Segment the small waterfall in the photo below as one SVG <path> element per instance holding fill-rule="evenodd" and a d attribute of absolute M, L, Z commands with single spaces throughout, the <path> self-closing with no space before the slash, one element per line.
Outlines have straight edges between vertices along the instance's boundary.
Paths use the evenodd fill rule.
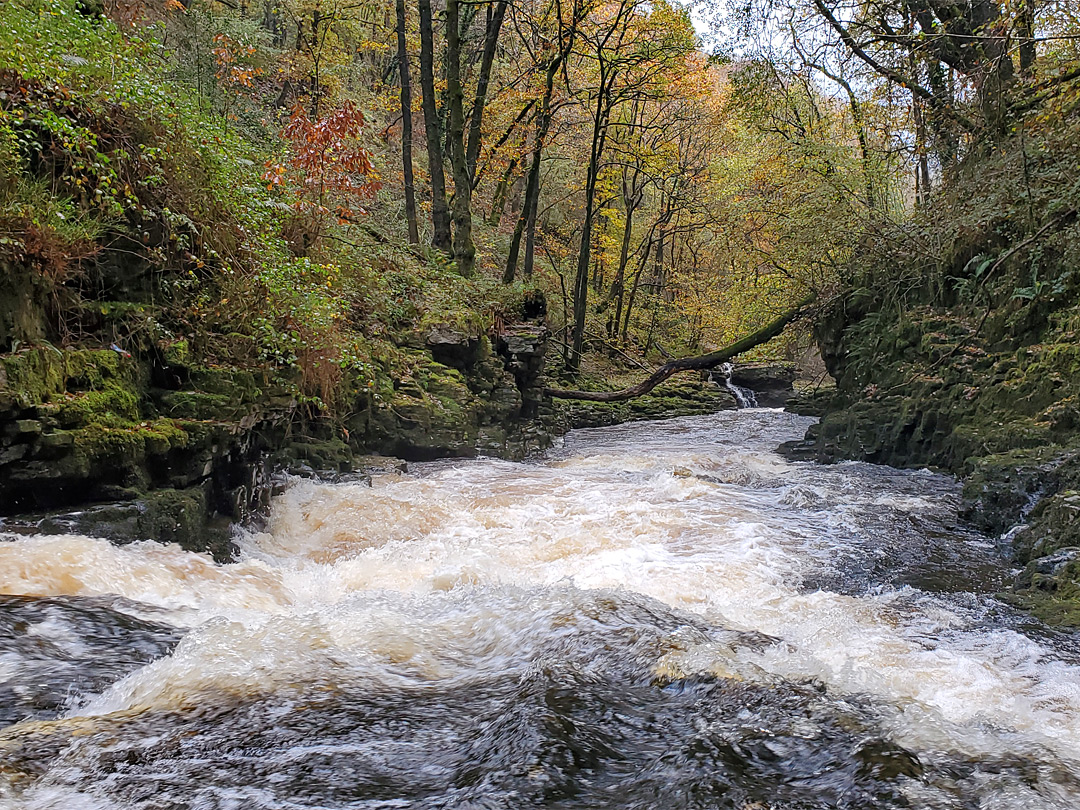
<path fill-rule="evenodd" d="M 734 367 L 732 363 L 725 363 L 720 366 L 721 377 L 724 387 L 731 391 L 736 400 L 738 409 L 757 408 L 758 404 L 755 392 L 753 390 L 736 385 L 731 382 L 731 377 Z M 719 381 L 714 377 L 714 372 L 710 372 L 710 380 L 715 383 Z"/>

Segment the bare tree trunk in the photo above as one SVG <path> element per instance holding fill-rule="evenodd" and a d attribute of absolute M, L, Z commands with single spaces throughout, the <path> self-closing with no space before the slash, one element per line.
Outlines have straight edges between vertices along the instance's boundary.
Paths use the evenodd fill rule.
<path fill-rule="evenodd" d="M 619 332 L 624 301 L 626 269 L 629 259 L 629 251 L 633 230 L 633 217 L 640 198 L 636 188 L 632 194 L 629 187 L 636 186 L 636 179 L 628 185 L 624 168 L 622 185 L 625 215 L 624 230 L 620 250 L 620 255 L 615 277 L 608 295 L 608 300 L 616 299 L 617 303 L 613 319 L 609 320 L 608 331 L 609 338 L 615 338 Z M 635 169 L 635 179 L 638 174 Z"/>
<path fill-rule="evenodd" d="M 913 118 L 915 126 L 916 168 L 916 204 L 921 207 L 928 203 L 931 183 L 927 153 L 926 130 L 924 116 L 921 101 L 913 97 Z"/>
<path fill-rule="evenodd" d="M 525 105 L 494 145 L 492 151 L 502 147 L 517 130 L 518 126 L 526 119 L 530 111 L 535 105 L 535 99 L 531 99 Z M 474 190 L 478 187 L 484 173 L 485 165 L 479 165 L 472 173 L 472 185 Z M 518 140 L 518 150 L 523 148 L 526 136 L 523 131 Z M 513 163 L 520 162 L 516 155 Z"/>
<path fill-rule="evenodd" d="M 537 128 L 535 133 L 529 172 L 527 176 L 523 207 L 517 220 L 509 249 L 503 282 L 508 284 L 514 281 L 519 256 L 521 240 L 528 226 L 531 232 L 535 227 L 535 214 L 539 197 L 540 173 L 543 149 L 552 118 L 551 103 L 555 77 L 558 71 L 558 66 L 566 52 L 564 49 L 548 66 L 545 76 L 545 90 L 537 120 Z"/>
<path fill-rule="evenodd" d="M 986 37 L 983 47 L 986 56 L 983 75 L 976 83 L 978 99 L 990 132 L 997 136 L 1004 136 L 1008 128 L 1006 94 L 1015 77 L 1015 68 L 1005 40 L 998 37 Z M 972 7 L 978 14 L 975 20 L 977 29 L 993 31 L 1001 16 L 1001 7 L 991 0 L 975 0 Z"/>
<path fill-rule="evenodd" d="M 573 346 L 568 370 L 575 372 L 579 369 L 583 347 L 589 284 L 588 272 L 591 253 L 592 232 L 595 215 L 595 195 L 601 160 L 607 133 L 606 96 L 610 77 L 602 71 L 597 95 L 585 192 L 585 210 L 577 266 L 573 288 L 574 325 Z"/>
<path fill-rule="evenodd" d="M 518 162 L 517 158 L 513 158 L 508 165 L 497 185 L 493 196 L 491 212 L 488 220 L 489 224 L 495 227 L 499 226 L 505 205 L 506 196 L 511 184 L 511 179 L 517 167 Z"/>
<path fill-rule="evenodd" d="M 449 98 L 450 117 L 449 140 L 454 183 L 453 219 L 454 227 L 453 250 L 459 273 L 464 277 L 472 276 L 475 263 L 475 249 L 471 235 L 472 227 L 470 206 L 472 188 L 465 150 L 464 133 L 463 91 L 460 75 L 460 37 L 459 0 L 447 0 L 446 11 L 447 67 L 447 90 Z"/>
<path fill-rule="evenodd" d="M 630 321 L 636 298 L 654 242 L 651 235 L 637 268 L 627 301 L 622 325 L 620 342 L 624 347 L 627 343 Z"/>
<path fill-rule="evenodd" d="M 531 278 L 534 270 L 536 237 L 537 219 L 537 200 L 534 200 L 530 211 L 526 228 L 526 247 L 523 266 L 523 276 L 527 279 Z"/>
<path fill-rule="evenodd" d="M 1017 16 L 1016 35 L 1020 39 L 1019 52 L 1019 65 L 1021 74 L 1028 78 L 1032 73 L 1037 56 L 1035 37 L 1035 17 L 1034 0 L 1020 0 Z"/>
<path fill-rule="evenodd" d="M 402 119 L 402 150 L 406 216 L 409 242 L 414 245 L 419 243 L 412 159 L 412 121 L 411 88 L 406 40 L 405 0 L 396 0 L 397 45 L 400 79 L 400 99 Z"/>
<path fill-rule="evenodd" d="M 482 128 L 482 119 L 498 38 L 509 0 L 497 0 L 494 11 L 487 24 L 480 70 L 471 114 L 466 152 L 466 161 L 470 179 L 474 177 L 481 144 Z"/>
<path fill-rule="evenodd" d="M 432 219 L 433 229 L 432 246 L 448 254 L 451 250 L 450 219 L 446 195 L 439 122 L 434 86 L 433 59 L 433 38 L 430 0 L 419 0 L 421 47 L 420 59 L 422 98 L 432 196 Z"/>
<path fill-rule="evenodd" d="M 563 27 L 561 2 L 555 0 L 554 5 L 560 28 L 560 50 L 548 62 L 545 73 L 545 88 L 537 118 L 537 124 L 530 166 L 526 181 L 524 203 L 516 223 L 503 276 L 503 282 L 508 284 L 514 281 L 519 256 L 521 239 L 527 227 L 530 235 L 529 241 L 535 246 L 535 231 L 539 194 L 541 161 L 544 145 L 553 116 L 551 105 L 555 78 L 562 63 L 572 52 L 580 23 L 585 13 L 585 7 L 577 0 L 573 0 L 573 10 L 568 28 Z M 527 244 L 526 254 L 530 251 Z"/>

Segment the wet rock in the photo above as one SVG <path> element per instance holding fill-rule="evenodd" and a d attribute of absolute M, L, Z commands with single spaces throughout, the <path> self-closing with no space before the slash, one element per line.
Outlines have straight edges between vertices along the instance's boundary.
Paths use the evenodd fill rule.
<path fill-rule="evenodd" d="M 335 474 L 353 469 L 354 465 L 352 450 L 343 440 L 335 438 L 321 439 L 308 436 L 298 436 L 283 446 L 279 452 L 280 465 L 287 472 L 299 472 L 303 468 L 313 471 L 317 474 Z"/>
<path fill-rule="evenodd" d="M 861 745 L 855 752 L 855 758 L 861 762 L 860 774 L 882 780 L 894 780 L 901 776 L 916 778 L 923 776 L 923 766 L 915 754 L 895 744 L 885 740 L 872 740 Z"/>
<path fill-rule="evenodd" d="M 1041 587 L 1053 589 L 1053 587 L 1047 585 L 1048 580 L 1058 577 L 1069 565 L 1080 558 L 1080 547 L 1064 547 L 1051 554 L 1036 558 L 1026 566 L 1024 570 L 1017 578 L 1016 584 L 1018 588 Z"/>
<path fill-rule="evenodd" d="M 75 434 L 65 431 L 55 431 L 41 436 L 38 442 L 38 457 L 49 456 L 58 457 L 75 446 Z"/>
<path fill-rule="evenodd" d="M 731 390 L 711 382 L 683 377 L 665 382 L 646 395 L 621 402 L 592 402 L 562 401 L 557 405 L 563 417 L 571 428 L 598 427 L 633 421 L 708 414 L 723 410 L 734 410 L 738 405 Z"/>
<path fill-rule="evenodd" d="M 9 447 L 0 449 L 0 466 L 11 464 L 20 460 L 27 456 L 29 452 L 27 445 L 20 444 Z"/>
<path fill-rule="evenodd" d="M 498 353 L 504 360 L 506 369 L 513 375 L 521 399 L 520 420 L 530 420 L 536 418 L 544 398 L 543 373 L 549 332 L 545 325 L 519 324 L 505 330 L 499 335 L 496 348 Z"/>
<path fill-rule="evenodd" d="M 754 391 L 758 405 L 764 407 L 782 407 L 795 393 L 794 384 L 797 374 L 795 363 L 763 363 L 759 364 L 736 365 L 731 371 L 729 377 L 731 384 Z"/>
<path fill-rule="evenodd" d="M 1004 552 L 1023 566 L 1065 547 L 1080 546 L 1080 502 L 1071 495 L 1080 491 L 1080 443 L 1076 435 L 1080 398 L 1080 351 L 1069 318 L 1016 322 L 1008 306 L 992 311 L 979 332 L 965 309 L 911 302 L 905 307 L 884 306 L 873 289 L 859 289 L 834 300 L 822 313 L 814 328 L 825 361 L 837 384 L 835 395 L 822 408 L 796 401 L 794 409 L 823 417 L 802 441 L 783 448 L 792 457 L 825 461 L 853 459 L 904 467 L 929 467 L 948 471 L 964 480 L 962 515 L 980 530 L 999 538 Z M 1034 568 L 1018 582 L 1014 598 L 1027 602 L 1040 617 L 1080 624 L 1080 589 L 1070 607 L 1074 584 L 1071 562 L 1053 576 Z M 1030 584 L 1042 576 L 1040 587 Z"/>
<path fill-rule="evenodd" d="M 972 460 L 972 472 L 965 478 L 963 515 L 986 533 L 998 535 L 1025 518 L 1044 494 L 1055 486 L 1055 472 L 1064 460 L 1051 449 L 1038 448 L 1031 450 L 1019 450 L 987 456 Z"/>
<path fill-rule="evenodd" d="M 35 530 L 84 532 L 124 542 L 143 538 L 176 543 L 226 559 L 231 555 L 225 521 L 245 521 L 267 506 L 276 470 L 333 478 L 365 467 L 361 454 L 375 452 L 411 459 L 488 454 L 517 458 L 550 447 L 555 418 L 544 397 L 542 376 L 548 332 L 541 324 L 507 325 L 495 351 L 489 338 L 444 325 L 431 327 L 418 349 L 405 350 L 413 376 L 399 380 L 391 391 L 360 390 L 344 425 L 298 412 L 296 380 L 284 369 L 279 377 L 259 378 L 249 370 L 199 367 L 182 339 L 157 349 L 147 359 L 106 350 L 32 350 L 0 357 L 0 515 L 52 516 Z"/>
<path fill-rule="evenodd" d="M 785 409 L 790 412 L 805 416 L 822 417 L 834 409 L 837 396 L 835 385 L 830 384 L 805 388 L 801 390 L 797 389 L 795 395 L 785 403 Z"/>
<path fill-rule="evenodd" d="M 480 348 L 480 338 L 476 335 L 471 335 L 446 324 L 432 327 L 425 336 L 424 344 L 436 362 L 463 371 L 467 370 L 475 362 L 477 353 Z"/>
<path fill-rule="evenodd" d="M 404 460 L 390 456 L 370 455 L 356 456 L 353 463 L 354 469 L 364 474 L 369 475 L 403 474 L 408 472 L 408 463 Z"/>
<path fill-rule="evenodd" d="M 27 533 L 58 534 L 75 534 L 104 538 L 119 544 L 147 540 L 165 543 L 176 543 L 186 550 L 211 553 L 219 562 L 232 559 L 231 533 L 226 519 L 212 520 L 208 487 L 185 489 L 163 489 L 145 493 L 126 501 L 94 504 L 76 511 L 57 512 L 6 519 L 4 527 Z"/>
<path fill-rule="evenodd" d="M 28 419 L 19 419 L 5 425 L 4 430 L 5 435 L 17 441 L 29 441 L 42 433 L 42 424 L 40 421 Z"/>

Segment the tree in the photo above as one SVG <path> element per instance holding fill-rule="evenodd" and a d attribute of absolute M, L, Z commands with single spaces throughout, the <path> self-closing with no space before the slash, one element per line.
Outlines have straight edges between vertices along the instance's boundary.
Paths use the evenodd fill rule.
<path fill-rule="evenodd" d="M 503 279 L 508 284 L 514 281 L 520 253 L 521 238 L 527 233 L 525 276 L 532 275 L 536 222 L 540 188 L 540 174 L 545 146 L 554 116 L 553 99 L 556 76 L 573 50 L 578 32 L 586 13 L 586 7 L 578 0 L 573 0 L 568 17 L 564 19 L 564 11 L 561 0 L 554 0 L 546 19 L 555 26 L 556 34 L 553 42 L 540 33 L 542 54 L 535 64 L 544 70 L 544 83 L 533 141 L 523 203 L 510 244 Z"/>
<path fill-rule="evenodd" d="M 406 40 L 406 20 L 404 0 L 396 0 L 396 18 L 397 52 L 400 80 L 400 99 L 402 122 L 402 152 L 404 183 L 405 205 L 409 243 L 418 244 L 419 240 L 415 198 L 412 158 L 412 119 L 411 88 Z"/>
<path fill-rule="evenodd" d="M 767 324 L 724 348 L 699 356 L 680 358 L 669 362 L 654 371 L 642 382 L 618 391 L 592 391 L 546 388 L 545 393 L 549 396 L 564 399 L 605 402 L 624 401 L 646 394 L 662 382 L 678 372 L 712 369 L 778 336 L 791 323 L 804 315 L 814 298 L 808 297 L 799 304 L 776 317 Z"/>
<path fill-rule="evenodd" d="M 592 244 L 592 233 L 596 211 L 596 192 L 614 108 L 636 94 L 651 92 L 653 85 L 670 72 L 679 68 L 696 43 L 686 14 L 676 12 L 664 3 L 647 6 L 639 0 L 616 0 L 600 6 L 589 29 L 579 38 L 592 71 L 593 81 L 586 85 L 582 99 L 591 105 L 591 129 L 584 194 L 584 211 L 577 265 L 573 283 L 574 327 L 573 347 L 570 357 L 570 371 L 576 371 L 579 367 L 584 340 L 588 290 L 588 273 Z"/>
<path fill-rule="evenodd" d="M 321 118 L 313 119 L 301 105 L 296 105 L 282 133 L 289 146 L 287 159 L 282 163 L 267 162 L 264 178 L 270 188 L 277 188 L 292 196 L 296 211 L 309 217 L 313 223 L 307 238 L 311 244 L 316 242 L 322 234 L 329 219 L 333 217 L 340 222 L 349 222 L 365 212 L 359 200 L 370 196 L 380 187 L 369 150 L 360 144 L 364 121 L 362 113 L 351 102 L 347 101 Z"/>
<path fill-rule="evenodd" d="M 459 0 L 446 0 L 446 42 L 447 90 L 450 119 L 448 138 L 454 183 L 454 193 L 452 213 L 454 226 L 453 251 L 459 272 L 464 277 L 471 277 L 475 263 L 475 248 L 472 238 L 471 204 L 472 186 L 465 146 L 464 91 L 462 85 L 460 64 L 461 50 L 461 26 L 459 18 Z"/>
<path fill-rule="evenodd" d="M 484 45 L 479 74 L 469 122 L 468 138 L 465 151 L 468 173 L 472 183 L 475 187 L 476 166 L 481 146 L 483 115 L 499 36 L 510 0 L 496 0 L 493 11 L 489 7 L 489 15 L 485 29 Z"/>
<path fill-rule="evenodd" d="M 419 0 L 419 15 L 421 40 L 420 71 L 423 109 L 432 200 L 431 213 L 433 227 L 432 246 L 446 253 L 451 251 L 450 216 L 446 198 L 442 143 L 435 90 L 433 61 L 434 43 L 430 0 Z"/>

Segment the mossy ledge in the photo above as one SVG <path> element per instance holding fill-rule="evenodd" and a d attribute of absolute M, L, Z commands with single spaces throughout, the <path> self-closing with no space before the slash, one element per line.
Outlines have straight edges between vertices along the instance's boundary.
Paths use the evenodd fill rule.
<path fill-rule="evenodd" d="M 337 421 L 314 415 L 297 400 L 295 380 L 263 370 L 194 365 L 182 350 L 133 356 L 117 349 L 32 347 L 0 356 L 0 517 L 9 528 L 47 532 L 82 531 L 121 542 L 146 539 L 170 542 L 226 560 L 230 555 L 229 524 L 249 520 L 267 505 L 277 471 L 326 476 L 362 469 L 366 454 L 387 454 L 410 460 L 482 454 L 519 458 L 549 446 L 556 415 L 541 398 L 546 331 L 539 323 L 506 325 L 496 339 L 443 327 L 430 330 L 426 344 L 408 350 L 411 373 L 373 390 L 356 390 L 346 418 Z"/>

